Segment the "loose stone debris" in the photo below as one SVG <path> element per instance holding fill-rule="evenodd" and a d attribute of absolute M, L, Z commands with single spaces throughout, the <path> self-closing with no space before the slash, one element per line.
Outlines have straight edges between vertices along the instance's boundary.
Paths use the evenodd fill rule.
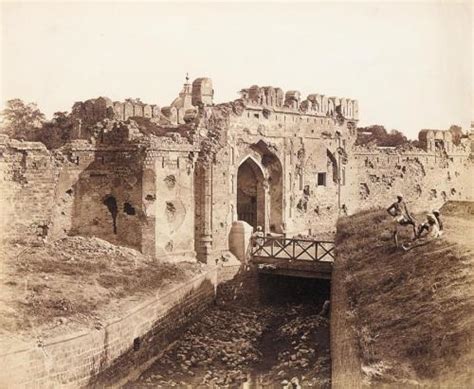
<path fill-rule="evenodd" d="M 221 388 L 238 388 L 246 384 L 252 387 L 256 385 L 278 385 L 275 387 L 307 387 L 330 388 L 330 365 L 328 337 L 329 328 L 329 320 L 316 314 L 322 307 L 308 304 L 295 305 L 289 304 L 277 306 L 273 305 L 245 306 L 237 304 L 213 307 L 197 322 L 186 330 L 182 337 L 147 371 L 135 382 L 129 384 L 127 388 L 148 387 L 166 388 L 183 386 Z"/>

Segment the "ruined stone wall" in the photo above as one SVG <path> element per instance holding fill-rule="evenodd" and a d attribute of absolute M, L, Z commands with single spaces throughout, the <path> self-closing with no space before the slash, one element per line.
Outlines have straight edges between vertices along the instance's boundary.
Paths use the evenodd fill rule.
<path fill-rule="evenodd" d="M 399 193 L 405 196 L 406 200 L 415 211 L 429 211 L 435 208 L 439 208 L 445 202 L 451 200 L 474 200 L 474 191 L 472 179 L 474 171 L 473 163 L 469 158 L 469 153 L 449 154 L 427 152 L 421 149 L 405 150 L 381 150 L 366 148 L 355 148 L 351 156 L 349 165 L 350 185 L 344 195 L 345 201 L 351 213 L 357 210 L 380 206 L 387 207 L 396 200 L 395 196 Z"/>
<path fill-rule="evenodd" d="M 194 185 L 194 150 L 188 146 L 175 147 L 170 150 L 156 149 L 148 149 L 146 159 L 143 198 L 147 220 L 153 220 L 154 229 L 150 230 L 150 234 L 144 240 L 144 244 L 149 244 L 151 239 L 154 243 L 154 255 L 159 259 L 177 260 L 195 256 L 195 220 L 194 216 L 195 210 Z"/>
<path fill-rule="evenodd" d="M 84 168 L 71 187 L 74 197 L 71 233 L 86 236 L 96 236 L 113 243 L 141 249 L 141 225 L 145 219 L 143 214 L 141 196 L 142 163 L 140 154 L 136 149 L 123 147 L 119 148 L 108 147 L 100 148 L 94 149 L 77 149 L 70 151 L 78 160 L 79 165 Z"/>
<path fill-rule="evenodd" d="M 94 235 L 112 242 L 140 248 L 140 208 L 135 209 L 133 204 L 139 204 L 141 168 L 138 162 L 133 160 L 137 154 L 132 150 L 128 151 L 108 149 L 98 151 L 88 144 L 77 142 L 59 151 L 49 152 L 41 143 L 29 143 L 6 139 L 1 146 L 3 150 L 0 169 L 2 190 L 2 238 L 26 240 L 56 239 L 67 234 Z M 104 201 L 108 196 L 115 196 L 117 208 L 115 218 L 116 229 L 114 232 L 112 215 Z M 125 202 L 131 206 L 126 208 Z"/>
<path fill-rule="evenodd" d="M 262 106 L 271 111 L 302 113 L 315 116 L 328 117 L 342 117 L 348 119 L 359 120 L 358 104 L 357 100 L 347 98 L 331 97 L 316 93 L 308 95 L 306 99 L 303 99 L 300 92 L 294 90 L 284 93 L 282 88 L 269 86 L 265 87 L 254 85 L 249 88 L 242 89 L 240 92 L 242 101 L 248 106 Z"/>
<path fill-rule="evenodd" d="M 211 227 L 214 245 L 213 249 L 218 252 L 224 251 L 228 250 L 228 238 L 232 222 L 232 214 L 236 212 L 236 175 L 233 171 L 235 166 L 235 153 L 234 156 L 234 164 L 232 164 L 231 148 L 227 146 L 216 155 L 216 160 L 219 163 L 213 164 L 212 171 L 212 223 Z"/>
<path fill-rule="evenodd" d="M 212 196 L 213 200 L 212 217 L 213 248 L 218 251 L 227 247 L 227 238 L 233 221 L 237 220 L 238 167 L 250 158 L 258 165 L 265 179 L 268 195 L 264 202 L 257 196 L 257 208 L 265 207 L 269 219 L 266 228 L 267 232 L 285 232 L 289 235 L 312 232 L 316 233 L 333 229 L 339 212 L 338 205 L 339 178 L 338 166 L 343 164 L 339 152 L 352 145 L 355 139 L 354 129 L 345 122 L 341 124 L 333 118 L 314 117 L 298 112 L 263 114 L 263 107 L 242 107 L 230 114 L 225 147 L 219 150 L 215 159 L 219 162 L 213 165 L 213 177 Z M 318 183 L 318 174 L 323 175 L 322 182 Z M 341 185 L 347 184 L 345 175 Z"/>
<path fill-rule="evenodd" d="M 114 101 L 106 97 L 101 97 L 93 99 L 89 99 L 83 102 L 79 102 L 75 103 L 72 109 L 73 116 L 81 120 L 85 123 L 93 124 L 107 118 L 109 119 L 126 120 L 131 117 L 160 118 L 160 109 L 157 105 L 144 103 L 138 100 L 129 99 L 124 102 Z"/>
<path fill-rule="evenodd" d="M 339 212 L 338 207 L 338 194 L 339 188 L 337 160 L 335 149 L 337 148 L 338 140 L 334 139 L 324 142 L 305 139 L 300 139 L 300 153 L 304 157 L 298 158 L 298 152 L 294 155 L 295 167 L 293 171 L 294 178 L 291 190 L 292 195 L 291 217 L 295 231 L 304 231 L 311 228 L 313 233 L 324 232 L 333 230 Z"/>
<path fill-rule="evenodd" d="M 39 240 L 43 235 L 47 234 L 53 223 L 52 201 L 55 197 L 56 183 L 58 182 L 59 164 L 42 143 L 14 141 L 3 136 L 0 140 L 0 186 L 1 200 L 0 229 L 1 239 L 24 241 Z"/>
<path fill-rule="evenodd" d="M 194 161 L 189 146 L 179 146 L 173 150 L 168 146 L 159 145 L 142 147 L 133 144 L 109 145 L 104 144 L 95 146 L 83 141 L 75 141 L 56 151 L 50 153 L 41 143 L 28 143 L 2 138 L 0 166 L 2 198 L 1 232 L 4 239 L 12 239 L 41 241 L 42 237 L 56 239 L 67 234 L 99 237 L 113 243 L 137 248 L 143 252 L 163 259 L 170 254 L 194 253 Z"/>
<path fill-rule="evenodd" d="M 96 131 L 90 145 L 84 141 L 74 141 L 57 151 L 49 152 L 41 145 L 13 141 L 3 144 L 4 153 L 0 169 L 7 207 L 3 207 L 3 231 L 19 236 L 20 230 L 38 234 L 46 228 L 50 237 L 65 234 L 94 235 L 116 244 L 128 245 L 158 258 L 172 260 L 212 251 L 217 255 L 228 250 L 228 235 L 233 222 L 238 219 L 239 167 L 246 162 L 256 175 L 255 194 L 246 198 L 256 202 L 256 223 L 267 232 L 284 233 L 288 235 L 325 233 L 334 230 L 336 219 L 346 209 L 350 212 L 375 206 L 388 206 L 399 191 L 418 209 L 438 207 L 445 201 L 473 199 L 472 162 L 469 158 L 468 141 L 456 146 L 449 132 L 426 130 L 420 132 L 419 143 L 422 148 L 389 150 L 354 146 L 359 113 L 357 100 L 312 94 L 303 99 L 298 91 L 283 92 L 280 88 L 252 86 L 241 91 L 241 100 L 212 106 L 213 88 L 210 79 L 200 78 L 192 86 L 187 82 L 172 106 L 162 109 L 133 100 L 120 103 L 102 97 L 75 104 L 73 114 Z M 151 133 L 137 124 L 122 121 L 133 116 L 164 119 Z M 7 228 L 5 220 L 11 220 L 15 228 Z M 181 111 L 180 119 L 167 120 Z"/>

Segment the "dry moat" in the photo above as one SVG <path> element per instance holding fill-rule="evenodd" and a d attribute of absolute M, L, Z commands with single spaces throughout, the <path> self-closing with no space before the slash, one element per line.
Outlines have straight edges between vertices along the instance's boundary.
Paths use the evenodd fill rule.
<path fill-rule="evenodd" d="M 182 336 L 159 357 L 153 365 L 136 380 L 128 384 L 127 388 L 148 387 L 260 387 L 264 388 L 287 381 L 297 381 L 305 387 L 330 388 L 329 318 L 324 314 L 320 315 L 325 301 L 329 298 L 330 285 L 328 281 L 322 280 L 260 275 L 258 280 L 235 280 L 220 289 L 215 305 L 209 308 L 200 319 L 186 329 Z"/>

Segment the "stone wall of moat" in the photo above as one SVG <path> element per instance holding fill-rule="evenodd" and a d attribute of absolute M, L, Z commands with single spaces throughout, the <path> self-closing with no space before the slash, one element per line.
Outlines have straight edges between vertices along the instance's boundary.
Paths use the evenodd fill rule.
<path fill-rule="evenodd" d="M 104 372 L 125 360 L 138 365 L 147 362 L 162 351 L 174 339 L 179 335 L 179 330 L 197 317 L 211 304 L 215 297 L 215 290 L 217 279 L 216 269 L 211 269 L 195 278 L 161 291 L 154 297 L 145 299 L 130 311 L 121 313 L 120 317 L 107 323 L 100 329 L 68 334 L 62 337 L 47 340 L 40 344 L 23 345 L 13 350 L 1 350 L 0 355 L 0 364 L 3 368 L 0 372 L 0 386 L 7 388 L 27 387 L 38 388 L 70 388 L 85 387 L 95 384 L 99 385 L 105 379 L 108 385 L 118 381 L 128 373 L 126 369 L 116 371 L 113 376 L 103 376 Z"/>

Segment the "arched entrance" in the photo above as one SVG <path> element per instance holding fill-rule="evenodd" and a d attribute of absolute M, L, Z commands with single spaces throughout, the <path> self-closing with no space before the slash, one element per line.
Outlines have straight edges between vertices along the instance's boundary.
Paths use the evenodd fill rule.
<path fill-rule="evenodd" d="M 245 221 L 254 227 L 261 226 L 265 232 L 283 232 L 283 194 L 282 167 L 278 158 L 260 145 L 260 144 L 255 145 L 259 150 L 260 155 L 258 160 L 251 156 L 246 157 L 239 166 L 237 174 L 237 219 Z"/>
<path fill-rule="evenodd" d="M 259 226 L 265 227 L 265 200 L 264 175 L 260 167 L 253 159 L 249 157 L 238 167 L 237 182 L 237 212 L 238 220 L 243 220 L 255 228 Z"/>

